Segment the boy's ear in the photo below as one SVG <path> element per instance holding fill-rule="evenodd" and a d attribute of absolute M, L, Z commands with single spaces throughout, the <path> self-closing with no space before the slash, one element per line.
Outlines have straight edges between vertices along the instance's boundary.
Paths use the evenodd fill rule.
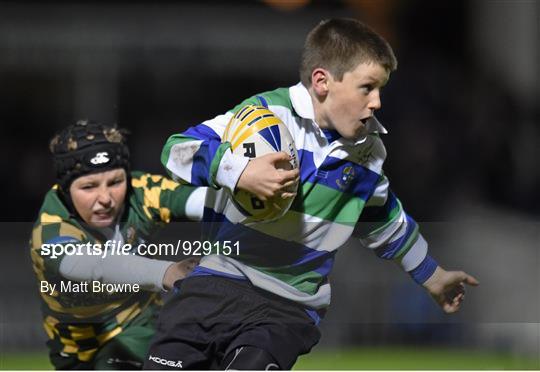
<path fill-rule="evenodd" d="M 313 70 L 311 77 L 312 88 L 315 93 L 320 96 L 326 96 L 328 93 L 328 85 L 330 77 L 330 72 L 322 68 L 317 68 Z"/>

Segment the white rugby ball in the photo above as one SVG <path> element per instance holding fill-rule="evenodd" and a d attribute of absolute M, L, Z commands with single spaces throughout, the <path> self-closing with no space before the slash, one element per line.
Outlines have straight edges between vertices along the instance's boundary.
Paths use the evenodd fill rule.
<path fill-rule="evenodd" d="M 265 107 L 252 105 L 243 106 L 231 119 L 224 132 L 223 141 L 231 143 L 231 149 L 234 154 L 250 158 L 254 158 L 271 153 L 282 151 L 290 155 L 292 159 L 284 164 L 278 165 L 278 169 L 298 169 L 298 157 L 293 138 L 285 124 L 273 113 Z M 276 219 L 284 215 L 290 207 L 294 198 L 284 199 L 279 195 L 264 202 L 252 194 L 242 190 L 236 190 L 231 198 L 238 210 L 252 221 L 268 221 Z M 297 183 L 285 190 L 289 192 L 296 192 L 298 187 Z"/>

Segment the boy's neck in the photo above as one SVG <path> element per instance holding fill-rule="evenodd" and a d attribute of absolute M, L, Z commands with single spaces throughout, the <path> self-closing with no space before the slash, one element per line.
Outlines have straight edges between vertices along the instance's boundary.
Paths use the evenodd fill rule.
<path fill-rule="evenodd" d="M 328 125 L 327 121 L 322 113 L 322 110 L 320 98 L 317 95 L 313 90 L 311 87 L 307 89 L 311 98 L 312 104 L 313 105 L 314 119 L 315 124 L 321 129 L 326 130 L 332 130 L 332 128 Z"/>

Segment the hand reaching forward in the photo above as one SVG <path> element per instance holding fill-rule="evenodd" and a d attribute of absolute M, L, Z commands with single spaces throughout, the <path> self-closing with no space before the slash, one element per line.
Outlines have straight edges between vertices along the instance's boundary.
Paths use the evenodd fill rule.
<path fill-rule="evenodd" d="M 199 257 L 191 257 L 175 263 L 171 264 L 167 269 L 164 275 L 163 280 L 163 289 L 167 290 L 171 289 L 176 281 L 185 278 L 195 267 L 199 263 L 200 259 Z"/>
<path fill-rule="evenodd" d="M 465 297 L 465 284 L 473 286 L 478 286 L 479 284 L 478 280 L 462 271 L 447 271 L 438 266 L 432 275 L 423 285 L 433 298 L 446 313 L 453 313 L 458 311 Z"/>
<path fill-rule="evenodd" d="M 277 196 L 284 198 L 290 198 L 295 196 L 296 194 L 287 190 L 289 188 L 299 181 L 299 169 L 292 169 L 289 163 L 290 157 L 284 152 L 276 152 L 278 153 L 267 154 L 250 160 L 240 177 L 237 184 L 237 188 L 252 193 L 259 199 L 264 201 Z"/>

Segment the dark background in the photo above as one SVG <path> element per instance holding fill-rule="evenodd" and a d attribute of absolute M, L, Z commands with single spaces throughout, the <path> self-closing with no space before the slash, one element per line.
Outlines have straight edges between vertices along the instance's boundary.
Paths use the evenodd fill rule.
<path fill-rule="evenodd" d="M 395 51 L 400 64 L 384 91 L 379 118 L 390 132 L 384 139 L 389 155 L 384 169 L 407 211 L 419 221 L 430 244 L 430 252 L 446 267 L 464 269 L 477 276 L 483 284 L 467 295 L 467 303 L 459 317 L 445 318 L 422 290 L 389 264 L 352 245 L 340 251 L 333 275 L 333 303 L 323 327 L 322 347 L 355 344 L 420 343 L 469 346 L 540 357 L 540 256 L 540 166 L 540 135 L 538 97 L 539 1 L 440 0 L 268 1 L 123 1 L 0 2 L 0 165 L 3 208 L 1 230 L 2 258 L 0 350 L 43 349 L 45 336 L 40 324 L 37 290 L 28 257 L 27 238 L 43 197 L 55 180 L 47 143 L 55 132 L 83 117 L 116 124 L 129 129 L 133 168 L 163 173 L 158 157 L 168 136 L 222 113 L 253 94 L 297 83 L 301 47 L 307 32 L 322 19 L 337 16 L 361 18 L 388 39 Z M 168 231 L 171 238 L 182 229 L 173 226 Z"/>
<path fill-rule="evenodd" d="M 8 212 L 1 215 L 3 221 L 33 221 L 46 189 L 54 182 L 47 144 L 56 131 L 82 117 L 114 123 L 130 129 L 134 168 L 162 173 L 158 155 L 167 136 L 226 111 L 251 94 L 297 83 L 300 52 L 305 35 L 319 20 L 334 16 L 359 17 L 388 38 L 394 48 L 400 64 L 383 93 L 383 109 L 377 114 L 390 133 L 385 139 L 389 154 L 386 169 L 394 188 L 412 214 L 419 220 L 438 220 L 447 204 L 466 198 L 478 199 L 538 216 L 540 204 L 538 154 L 538 3 L 534 1 L 475 1 L 368 0 L 362 1 L 278 1 L 282 8 L 260 1 L 194 2 L 0 2 L 0 111 L 3 187 Z M 298 9 L 282 10 L 296 4 Z"/>

